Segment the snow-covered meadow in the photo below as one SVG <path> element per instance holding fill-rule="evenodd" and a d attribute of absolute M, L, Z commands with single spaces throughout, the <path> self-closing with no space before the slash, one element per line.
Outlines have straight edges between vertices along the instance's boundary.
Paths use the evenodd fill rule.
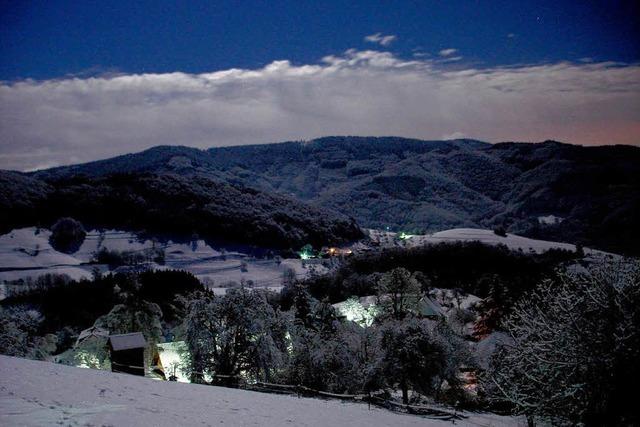
<path fill-rule="evenodd" d="M 502 244 L 513 250 L 521 250 L 527 253 L 531 252 L 542 253 L 551 249 L 561 249 L 571 251 L 576 251 L 576 246 L 572 244 L 558 242 L 533 239 L 509 233 L 504 236 L 500 236 L 496 234 L 491 230 L 470 228 L 457 228 L 424 235 L 413 235 L 374 230 L 369 230 L 369 235 L 372 241 L 377 243 L 382 246 L 399 246 L 414 247 L 445 242 L 476 241 L 489 245 L 497 245 Z M 585 255 L 598 254 L 606 254 L 605 252 L 584 248 Z"/>
<path fill-rule="evenodd" d="M 165 253 L 165 265 L 150 263 L 147 267 L 157 269 L 179 269 L 189 271 L 217 293 L 224 293 L 225 289 L 245 283 L 255 288 L 263 288 L 278 291 L 282 288 L 283 276 L 287 270 L 292 270 L 297 278 L 304 278 L 314 270 L 320 274 L 328 270 L 320 264 L 306 265 L 299 259 L 254 258 L 245 253 L 212 247 L 203 240 L 191 243 L 159 242 L 140 238 L 132 233 L 114 230 L 88 232 L 85 240 L 77 252 L 69 255 L 57 251 L 49 245 L 50 230 L 29 227 L 15 230 L 0 237 L 0 300 L 4 297 L 6 284 L 13 281 L 31 279 L 47 274 L 65 274 L 75 280 L 91 277 L 95 268 L 99 268 L 102 272 L 109 271 L 106 265 L 89 264 L 95 253 L 102 249 L 124 252 L 142 252 L 160 247 Z M 564 243 L 532 239 L 508 233 L 505 237 L 496 235 L 492 230 L 460 228 L 424 235 L 411 235 L 375 230 L 368 230 L 370 241 L 360 241 L 351 246 L 354 252 L 370 249 L 372 244 L 383 247 L 401 246 L 412 247 L 444 242 L 477 241 L 491 245 L 503 244 L 513 250 L 540 253 L 552 249 L 576 250 L 575 245 Z M 584 247 L 584 251 L 587 256 L 611 255 Z"/>
<path fill-rule="evenodd" d="M 0 286 L 4 287 L 7 282 L 30 279 L 34 280 L 44 274 L 65 274 L 74 279 L 90 278 L 95 267 L 104 272 L 109 270 L 105 265 L 89 264 L 95 253 L 104 248 L 112 251 L 129 252 L 142 252 L 156 247 L 163 248 L 165 255 L 165 265 L 149 264 L 149 268 L 162 269 L 171 268 L 189 271 L 218 293 L 224 293 L 225 287 L 238 285 L 242 282 L 251 283 L 253 287 L 266 288 L 277 290 L 281 289 L 283 276 L 286 270 L 292 270 L 299 279 L 305 276 L 311 271 L 302 265 L 302 261 L 298 259 L 256 259 L 244 253 L 219 248 L 215 249 L 202 240 L 189 244 L 169 242 L 161 243 L 146 239 L 141 239 L 131 233 L 114 230 L 88 232 L 85 240 L 77 252 L 69 255 L 57 251 L 49 245 L 50 230 L 29 227 L 12 231 L 0 237 Z M 0 300 L 4 293 L 4 289 L 0 289 Z M 321 270 L 322 266 L 313 266 Z"/>

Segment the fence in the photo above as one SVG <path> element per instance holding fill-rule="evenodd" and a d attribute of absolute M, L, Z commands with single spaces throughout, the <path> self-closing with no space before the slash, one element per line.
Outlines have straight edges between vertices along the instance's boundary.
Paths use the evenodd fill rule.
<path fill-rule="evenodd" d="M 426 406 L 401 404 L 381 397 L 376 394 L 340 394 L 317 390 L 312 389 L 301 385 L 292 385 L 257 382 L 254 384 L 245 384 L 240 388 L 261 392 L 285 394 L 297 394 L 298 396 L 313 397 L 318 397 L 330 399 L 336 399 L 344 401 L 363 402 L 393 411 L 407 413 L 447 421 L 452 421 L 461 420 L 467 418 L 465 415 L 452 411 Z"/>
<path fill-rule="evenodd" d="M 201 380 L 203 384 L 230 387 L 266 393 L 284 394 L 311 397 L 316 397 L 346 401 L 368 403 L 369 407 L 373 405 L 393 411 L 407 413 L 440 420 L 454 422 L 468 417 L 458 412 L 428 406 L 403 404 L 381 397 L 379 393 L 357 394 L 340 394 L 317 390 L 301 385 L 292 385 L 263 382 L 247 383 L 242 377 L 235 375 L 229 375 L 213 374 L 211 383 L 204 381 L 204 372 L 190 372 Z M 116 362 L 117 365 L 134 369 L 144 369 L 144 367 L 123 365 Z"/>

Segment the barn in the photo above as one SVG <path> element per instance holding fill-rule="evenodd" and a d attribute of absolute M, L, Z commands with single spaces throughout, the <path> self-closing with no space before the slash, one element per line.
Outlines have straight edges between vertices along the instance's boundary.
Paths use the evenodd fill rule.
<path fill-rule="evenodd" d="M 108 345 L 110 353 L 112 372 L 119 372 L 142 376 L 145 376 L 145 349 L 147 345 L 146 341 L 142 333 L 137 332 L 135 333 L 121 334 L 109 336 Z"/>

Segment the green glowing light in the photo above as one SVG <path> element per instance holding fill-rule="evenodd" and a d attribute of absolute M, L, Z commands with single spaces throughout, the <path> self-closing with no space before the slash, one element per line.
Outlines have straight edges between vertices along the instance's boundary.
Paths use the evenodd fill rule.
<path fill-rule="evenodd" d="M 303 260 L 307 260 L 315 257 L 314 253 L 313 248 L 310 244 L 306 244 L 306 245 L 302 247 L 300 252 L 299 253 L 300 258 Z"/>

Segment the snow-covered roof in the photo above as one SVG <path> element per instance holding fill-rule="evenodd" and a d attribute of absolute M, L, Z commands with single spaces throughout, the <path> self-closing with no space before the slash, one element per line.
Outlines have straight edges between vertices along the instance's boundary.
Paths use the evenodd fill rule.
<path fill-rule="evenodd" d="M 124 334 L 113 335 L 109 336 L 109 342 L 111 347 L 114 351 L 118 351 L 131 349 L 138 348 L 145 348 L 147 344 L 143 334 L 139 332 Z"/>
<path fill-rule="evenodd" d="M 444 316 L 443 310 L 439 303 L 427 297 L 424 297 L 419 300 L 417 307 L 417 310 L 420 315 L 428 317 L 435 316 Z"/>
<path fill-rule="evenodd" d="M 77 345 L 84 340 L 90 337 L 100 337 L 109 338 L 109 331 L 105 329 L 95 326 L 81 331 L 76 341 L 76 345 Z"/>

